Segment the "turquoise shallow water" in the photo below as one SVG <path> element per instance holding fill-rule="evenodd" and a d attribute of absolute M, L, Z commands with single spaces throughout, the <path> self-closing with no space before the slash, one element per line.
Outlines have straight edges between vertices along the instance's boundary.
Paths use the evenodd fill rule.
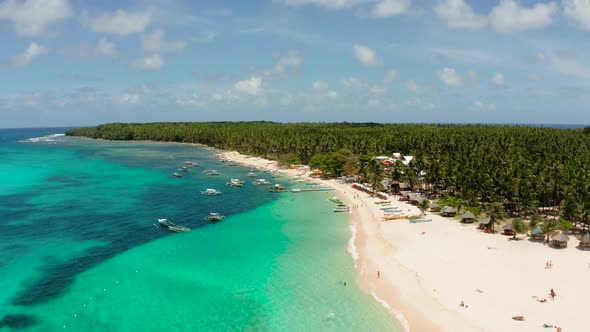
<path fill-rule="evenodd" d="M 353 331 L 398 331 L 388 312 L 356 286 L 353 262 L 346 250 L 349 234 L 346 215 L 332 213 L 326 193 L 274 194 L 249 183 L 248 168 L 221 166 L 211 151 L 188 146 L 130 142 L 110 142 L 60 137 L 34 142 L 25 139 L 60 132 L 53 129 L 0 131 L 0 208 L 4 216 L 0 222 L 0 275 L 4 286 L 0 290 L 0 331 Z M 158 216 L 192 228 L 191 232 L 175 234 L 151 226 Z M 178 180 L 168 176 L 186 160 L 195 160 L 202 164 Z M 217 211 L 229 216 L 222 223 L 209 224 L 202 219 L 210 211 Z M 240 178 L 248 182 L 242 189 L 225 187 L 228 178 Z M 212 187 L 224 192 L 219 197 L 203 197 L 198 191 Z M 206 168 L 217 168 L 223 175 L 216 177 L 201 173 Z M 276 179 L 286 185 L 286 179 Z"/>

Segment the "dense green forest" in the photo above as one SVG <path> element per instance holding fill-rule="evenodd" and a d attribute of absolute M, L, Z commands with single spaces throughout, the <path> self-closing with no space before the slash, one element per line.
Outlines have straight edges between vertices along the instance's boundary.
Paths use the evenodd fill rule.
<path fill-rule="evenodd" d="M 68 131 L 67 135 L 116 140 L 145 140 L 199 143 L 223 149 L 233 149 L 243 153 L 293 163 L 312 164 L 336 175 L 353 173 L 378 186 L 380 181 L 384 177 L 417 189 L 421 188 L 435 194 L 460 198 L 468 206 L 482 206 L 494 202 L 502 204 L 511 215 L 529 216 L 538 213 L 540 207 L 560 207 L 562 218 L 577 223 L 590 221 L 590 129 L 563 129 L 522 126 L 488 125 L 429 125 L 407 124 L 342 123 L 210 122 L 206 123 L 188 123 L 106 124 L 91 128 L 81 128 Z M 416 157 L 407 167 L 399 162 L 384 170 L 376 166 L 373 156 L 380 155 L 392 156 L 393 151 Z"/>

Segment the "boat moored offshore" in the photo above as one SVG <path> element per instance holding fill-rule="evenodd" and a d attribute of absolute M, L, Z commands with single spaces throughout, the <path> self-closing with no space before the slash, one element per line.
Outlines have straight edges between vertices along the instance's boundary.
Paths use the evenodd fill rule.
<path fill-rule="evenodd" d="M 261 178 L 262 179 L 257 179 L 252 183 L 255 185 L 270 185 L 271 183 L 271 182 L 265 179 Z"/>
<path fill-rule="evenodd" d="M 225 216 L 222 215 L 218 213 L 211 212 L 206 218 L 205 216 L 205 220 L 211 221 L 213 222 L 217 222 L 221 221 L 225 219 Z"/>
<path fill-rule="evenodd" d="M 226 184 L 227 185 L 231 187 L 243 187 L 244 181 L 242 181 L 238 179 L 231 179 L 227 181 Z"/>
<path fill-rule="evenodd" d="M 286 188 L 279 184 L 276 184 L 272 186 L 269 186 L 269 191 L 274 193 L 278 193 L 287 191 L 287 188 Z"/>
<path fill-rule="evenodd" d="M 202 195 L 209 196 L 215 196 L 223 194 L 221 192 L 211 188 L 207 188 L 206 190 L 202 191 L 201 192 Z"/>
<path fill-rule="evenodd" d="M 162 228 L 166 228 L 172 231 L 177 232 L 183 232 L 190 231 L 190 228 L 183 226 L 177 225 L 167 219 L 162 218 L 158 218 L 158 223 L 154 223 L 154 226 Z"/>

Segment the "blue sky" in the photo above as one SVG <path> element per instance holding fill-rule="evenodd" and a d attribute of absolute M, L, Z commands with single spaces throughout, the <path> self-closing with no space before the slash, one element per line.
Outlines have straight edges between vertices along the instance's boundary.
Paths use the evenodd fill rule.
<path fill-rule="evenodd" d="M 590 1 L 584 0 L 485 0 L 303 0 L 193 1 L 170 0 L 102 1 L 61 0 L 0 0 L 0 127 L 22 127 L 88 125 L 110 122 L 258 120 L 287 121 L 339 121 L 477 123 L 590 123 Z"/>

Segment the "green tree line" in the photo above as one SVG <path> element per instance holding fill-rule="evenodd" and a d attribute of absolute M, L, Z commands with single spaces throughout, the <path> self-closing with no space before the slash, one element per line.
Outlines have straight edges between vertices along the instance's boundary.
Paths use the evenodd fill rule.
<path fill-rule="evenodd" d="M 334 174 L 357 174 L 368 182 L 377 184 L 383 175 L 394 181 L 405 183 L 412 187 L 460 198 L 470 206 L 501 202 L 509 213 L 524 216 L 535 214 L 540 207 L 561 207 L 562 217 L 574 223 L 590 221 L 590 136 L 587 129 L 563 129 L 523 126 L 491 125 L 432 125 L 410 124 L 229 122 L 203 122 L 199 123 L 156 123 L 134 124 L 114 123 L 68 131 L 67 135 L 116 140 L 144 140 L 197 143 L 219 148 L 236 150 L 242 153 L 293 163 L 311 164 Z M 392 152 L 399 152 L 403 155 L 412 155 L 416 158 L 407 166 L 396 162 L 383 173 L 375 167 L 372 156 L 379 155 L 390 156 Z"/>

